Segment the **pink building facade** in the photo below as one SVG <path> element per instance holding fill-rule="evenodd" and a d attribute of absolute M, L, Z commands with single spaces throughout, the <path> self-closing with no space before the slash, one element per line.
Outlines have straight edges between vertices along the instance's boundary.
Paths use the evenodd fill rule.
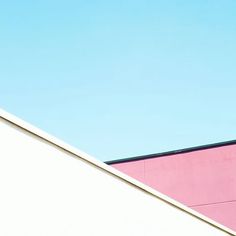
<path fill-rule="evenodd" d="M 208 145 L 168 152 L 111 161 L 106 162 L 115 168 L 150 186 L 184 204 L 214 220 L 236 231 L 236 140 L 226 142 Z"/>

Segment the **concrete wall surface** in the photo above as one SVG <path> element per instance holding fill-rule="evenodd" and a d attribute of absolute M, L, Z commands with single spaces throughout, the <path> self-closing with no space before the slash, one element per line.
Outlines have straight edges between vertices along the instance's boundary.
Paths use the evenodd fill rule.
<path fill-rule="evenodd" d="M 115 164 L 111 166 L 133 177 L 182 203 L 224 225 L 236 231 L 236 144 L 232 145 L 217 147 L 208 149 L 189 152 L 155 158 L 145 159 Z"/>
<path fill-rule="evenodd" d="M 234 232 L 212 222 L 200 217 L 192 211 L 164 200 L 146 189 L 134 184 L 128 179 L 119 177 L 112 168 L 102 163 L 89 160 L 85 157 L 81 157 L 65 148 L 46 140 L 33 132 L 12 123 L 4 118 L 0 118 L 0 184 L 1 188 L 0 201 L 0 235 L 9 236 L 76 236 L 80 235 L 87 236 L 122 236 L 139 236 L 148 235 L 171 236 L 175 235 L 188 236 L 196 236 L 203 235 L 212 236 L 235 235 Z"/>

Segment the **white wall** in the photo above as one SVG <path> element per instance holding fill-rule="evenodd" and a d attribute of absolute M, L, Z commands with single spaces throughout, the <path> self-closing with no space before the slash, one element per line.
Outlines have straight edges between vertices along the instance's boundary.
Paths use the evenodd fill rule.
<path fill-rule="evenodd" d="M 166 203 L 109 173 L 79 158 L 73 158 L 73 155 L 66 152 L 21 129 L 14 126 L 0 118 L 0 186 L 1 190 L 0 199 L 0 235 L 9 236 L 79 236 L 99 236 L 142 236 L 146 235 L 171 236 L 175 235 L 188 236 L 219 236 L 228 234 Z"/>

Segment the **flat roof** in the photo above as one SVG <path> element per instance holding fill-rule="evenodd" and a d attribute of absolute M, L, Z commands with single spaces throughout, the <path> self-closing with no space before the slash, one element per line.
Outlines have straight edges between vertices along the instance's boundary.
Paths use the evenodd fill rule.
<path fill-rule="evenodd" d="M 234 145 L 236 144 L 236 140 L 229 140 L 231 141 L 227 141 L 210 144 L 203 145 L 192 147 L 181 149 L 163 152 L 150 154 L 137 156 L 119 159 L 118 159 L 107 161 L 104 162 L 109 165 L 113 164 L 117 164 L 122 163 L 136 161 L 154 158 L 164 157 L 165 156 L 174 155 L 192 152 L 197 151 L 205 150 L 208 149 L 217 148 L 225 146 Z"/>

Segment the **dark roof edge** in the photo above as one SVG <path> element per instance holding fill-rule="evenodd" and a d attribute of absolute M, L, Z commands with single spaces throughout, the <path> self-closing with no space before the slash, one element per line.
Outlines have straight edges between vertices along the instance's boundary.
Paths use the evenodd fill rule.
<path fill-rule="evenodd" d="M 109 165 L 111 164 L 115 164 L 127 162 L 142 160 L 161 157 L 172 155 L 197 151 L 214 148 L 231 145 L 236 144 L 236 140 L 229 140 L 231 141 L 227 141 L 210 144 L 192 147 L 181 149 L 170 151 L 158 153 L 151 154 L 138 156 L 120 159 L 113 160 L 109 161 L 105 161 L 105 163 Z"/>

